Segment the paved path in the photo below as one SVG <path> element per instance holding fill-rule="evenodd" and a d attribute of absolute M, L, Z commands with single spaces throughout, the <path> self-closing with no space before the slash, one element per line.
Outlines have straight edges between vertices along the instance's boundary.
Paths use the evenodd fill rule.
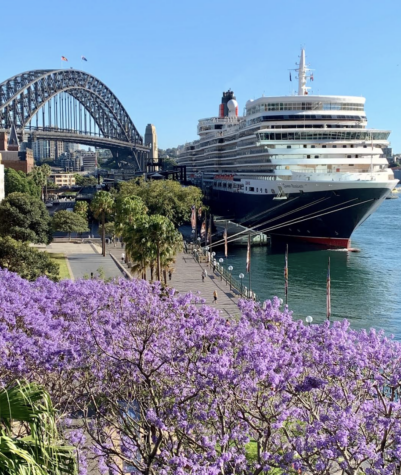
<path fill-rule="evenodd" d="M 168 285 L 174 288 L 180 293 L 186 293 L 191 292 L 195 294 L 199 293 L 207 305 L 210 305 L 222 311 L 224 315 L 229 316 L 239 315 L 239 311 L 237 306 L 238 298 L 234 293 L 230 291 L 229 285 L 222 281 L 218 275 L 213 275 L 212 270 L 207 264 L 200 264 L 196 262 L 191 254 L 181 253 L 177 255 L 171 280 L 168 281 Z M 121 263 L 121 254 L 125 251 L 120 247 L 113 247 L 113 245 L 107 245 L 107 251 L 114 255 L 117 260 Z M 202 270 L 206 267 L 208 275 L 202 283 Z M 214 304 L 213 293 L 216 290 L 218 294 L 218 300 Z"/>
<path fill-rule="evenodd" d="M 226 317 L 240 315 L 237 305 L 238 297 L 218 275 L 214 275 L 211 268 L 206 264 L 200 264 L 194 260 L 192 254 L 179 253 L 177 256 L 172 277 L 167 284 L 181 293 L 191 292 L 199 295 L 204 299 L 206 304 L 219 309 Z M 101 248 L 99 244 L 90 242 L 76 243 L 68 242 L 53 242 L 48 247 L 38 246 L 48 252 L 61 253 L 66 255 L 70 271 L 74 281 L 89 275 L 93 272 L 95 276 L 99 274 L 98 269 L 102 269 L 105 278 L 124 277 L 124 271 L 129 272 L 128 266 L 122 264 L 121 256 L 125 251 L 119 243 L 115 248 L 113 244 L 106 245 L 106 257 L 101 256 Z M 202 282 L 202 271 L 206 267 L 208 276 Z M 214 302 L 213 294 L 216 289 L 218 295 L 217 302 Z M 114 256 L 114 261 L 110 254 Z"/>
<path fill-rule="evenodd" d="M 37 246 L 41 249 L 45 250 L 50 253 L 61 253 L 66 255 L 68 267 L 72 276 L 72 280 L 77 280 L 90 275 L 92 271 L 95 276 L 99 275 L 99 268 L 106 279 L 107 278 L 123 277 L 122 271 L 107 252 L 105 258 L 101 254 L 101 248 L 99 245 L 87 242 L 82 243 L 66 242 L 54 242 L 47 246 Z"/>

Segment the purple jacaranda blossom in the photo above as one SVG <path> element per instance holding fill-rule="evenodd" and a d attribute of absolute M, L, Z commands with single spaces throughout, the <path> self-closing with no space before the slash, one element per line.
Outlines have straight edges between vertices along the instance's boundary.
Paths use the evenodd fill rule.
<path fill-rule="evenodd" d="M 174 290 L 139 280 L 106 283 L 99 280 L 54 283 L 43 277 L 30 283 L 7 271 L 0 271 L 0 357 L 2 386 L 16 379 L 36 381 L 48 390 L 58 411 L 61 429 L 79 451 L 82 473 L 86 471 L 86 459 L 96 458 L 103 473 L 120 473 L 128 467 L 138 473 L 171 475 L 176 474 L 267 473 L 277 468 L 286 473 L 298 472 L 320 474 L 332 473 L 341 466 L 346 473 L 392 474 L 401 459 L 401 348 L 399 343 L 375 331 L 353 331 L 347 321 L 308 326 L 293 319 L 289 307 L 282 307 L 278 298 L 262 303 L 240 300 L 238 314 L 226 325 L 226 317 L 207 305 L 196 295 L 176 295 Z"/>

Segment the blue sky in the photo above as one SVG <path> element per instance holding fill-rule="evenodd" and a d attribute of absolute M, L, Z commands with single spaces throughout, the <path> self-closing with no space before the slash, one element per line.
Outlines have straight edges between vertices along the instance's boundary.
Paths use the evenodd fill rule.
<path fill-rule="evenodd" d="M 288 69 L 294 68 L 302 45 L 306 48 L 307 61 L 314 72 L 313 93 L 318 94 L 363 96 L 367 98 L 366 109 L 369 127 L 392 130 L 390 138 L 394 152 L 401 153 L 401 2 L 394 0 L 337 0 L 333 2 L 300 0 L 205 0 L 201 1 L 131 0 L 38 0 L 34 1 L 20 0 L 17 8 L 10 5 L 8 14 L 3 10 L 1 32 L 3 46 L 1 51 L 0 82 L 17 73 L 33 69 L 61 68 L 61 54 L 70 60 L 62 66 L 82 69 L 99 78 L 116 94 L 127 110 L 140 133 L 144 135 L 146 124 L 152 123 L 156 126 L 160 148 L 168 148 L 196 139 L 196 128 L 198 119 L 217 115 L 222 92 L 230 88 L 235 92 L 241 113 L 247 100 L 265 95 L 290 95 L 296 87 L 296 81 L 289 82 Z M 80 60 L 82 54 L 88 59 L 87 63 Z"/>

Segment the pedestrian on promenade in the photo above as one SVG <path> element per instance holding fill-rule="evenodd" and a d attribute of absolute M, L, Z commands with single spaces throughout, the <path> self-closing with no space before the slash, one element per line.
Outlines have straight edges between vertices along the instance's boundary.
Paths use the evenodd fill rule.
<path fill-rule="evenodd" d="M 213 294 L 214 302 L 217 302 L 218 295 L 216 290 L 214 290 Z"/>
<path fill-rule="evenodd" d="M 205 267 L 202 272 L 202 280 L 204 283 L 204 280 L 207 276 L 207 270 Z"/>
<path fill-rule="evenodd" d="M 121 255 L 121 258 L 123 264 L 125 261 L 125 254 L 124 251 Z"/>
<path fill-rule="evenodd" d="M 168 272 L 169 279 L 170 281 L 172 277 L 172 273 L 170 269 Z"/>

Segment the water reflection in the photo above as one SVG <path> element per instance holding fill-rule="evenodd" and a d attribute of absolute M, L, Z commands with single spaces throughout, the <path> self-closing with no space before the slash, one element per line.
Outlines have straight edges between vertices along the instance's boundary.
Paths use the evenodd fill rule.
<path fill-rule="evenodd" d="M 379 210 L 364 223 L 353 235 L 352 246 L 360 249 L 360 253 L 322 250 L 312 251 L 289 244 L 289 293 L 288 302 L 295 318 L 304 318 L 308 315 L 312 315 L 315 322 L 323 322 L 326 316 L 326 281 L 328 256 L 331 260 L 331 300 L 333 320 L 349 319 L 353 328 L 372 328 L 383 329 L 388 335 L 394 334 L 397 339 L 401 339 L 401 297 L 400 293 L 401 271 L 398 256 L 398 245 L 401 241 L 401 225 L 399 217 L 401 210 L 401 199 L 385 201 Z M 262 247 L 252 247 L 251 276 L 252 288 L 262 300 L 276 296 L 284 298 L 284 246 L 281 250 Z M 246 258 L 246 248 L 232 248 L 225 265 L 234 266 L 233 275 L 245 274 Z M 223 257 L 220 248 L 217 257 Z M 245 275 L 244 284 L 249 276 Z"/>

